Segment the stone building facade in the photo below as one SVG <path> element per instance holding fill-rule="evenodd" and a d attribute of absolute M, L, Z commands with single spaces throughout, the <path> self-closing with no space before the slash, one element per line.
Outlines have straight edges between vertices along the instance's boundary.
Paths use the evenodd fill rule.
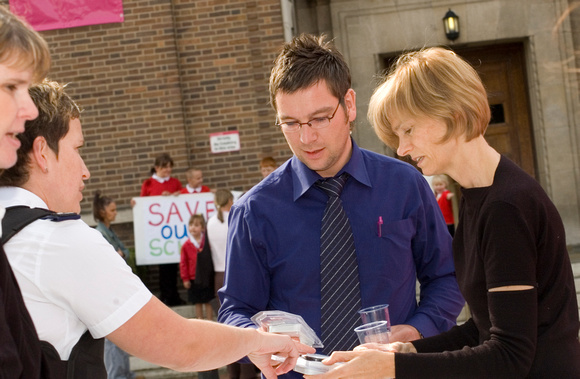
<path fill-rule="evenodd" d="M 296 0 L 296 16 L 294 28 L 297 32 L 326 33 L 332 35 L 350 65 L 353 76 L 353 87 L 357 93 L 358 123 L 354 136 L 361 146 L 390 155 L 394 154 L 377 139 L 365 118 L 368 100 L 377 84 L 377 74 L 384 72 L 391 56 L 400 52 L 438 45 L 448 46 L 461 55 L 465 54 L 480 72 L 490 93 L 490 103 L 501 112 L 499 121 L 488 129 L 487 135 L 492 145 L 524 167 L 540 182 L 556 205 L 564 221 L 569 245 L 580 244 L 580 157 L 578 149 L 580 142 L 580 99 L 578 91 L 578 65 L 577 54 L 580 50 L 580 8 L 573 10 L 578 1 L 547 0 L 484 0 L 441 1 L 409 0 L 402 1 L 350 0 Z M 459 16 L 460 36 L 454 41 L 447 40 L 442 20 L 449 8 Z M 519 50 L 513 57 L 502 59 L 502 55 L 512 54 L 511 49 Z"/>

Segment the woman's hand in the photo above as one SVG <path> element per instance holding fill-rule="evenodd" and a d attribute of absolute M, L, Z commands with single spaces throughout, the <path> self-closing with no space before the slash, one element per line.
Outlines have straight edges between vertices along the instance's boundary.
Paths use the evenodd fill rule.
<path fill-rule="evenodd" d="M 387 344 L 369 343 L 361 345 L 355 347 L 354 351 L 375 350 L 386 352 L 411 353 L 416 353 L 417 351 L 412 343 L 394 342 L 395 343 Z"/>
<path fill-rule="evenodd" d="M 390 349 L 389 351 L 401 353 L 417 353 L 417 351 L 413 344 L 412 343 L 394 342 L 396 343 L 389 344 Z"/>
<path fill-rule="evenodd" d="M 371 349 L 362 349 L 360 350 L 345 352 L 333 352 L 331 356 L 323 361 L 324 364 L 330 365 L 340 362 L 346 362 L 336 367 L 324 374 L 311 376 L 312 375 L 305 375 L 305 379 L 328 379 L 351 378 L 395 378 L 394 353 Z"/>
<path fill-rule="evenodd" d="M 284 374 L 291 370 L 295 367 L 298 357 L 302 354 L 315 353 L 315 349 L 311 347 L 292 340 L 289 336 L 285 335 L 270 333 L 257 330 L 260 335 L 261 340 L 261 347 L 257 350 L 249 354 L 248 357 L 260 370 L 268 379 L 272 379 L 280 375 Z M 282 357 L 286 357 L 286 360 L 280 364 L 271 360 L 272 353 Z M 273 363 L 278 366 L 273 367 Z"/>

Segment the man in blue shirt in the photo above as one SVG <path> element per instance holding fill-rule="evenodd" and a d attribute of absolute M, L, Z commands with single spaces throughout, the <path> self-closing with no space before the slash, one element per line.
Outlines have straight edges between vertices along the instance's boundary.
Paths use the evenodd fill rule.
<path fill-rule="evenodd" d="M 356 95 L 351 86 L 350 71 L 341 54 L 322 38 L 302 35 L 286 45 L 276 61 L 270 79 L 271 101 L 277 113 L 278 122 L 294 156 L 238 200 L 230 210 L 225 286 L 220 290 L 221 306 L 218 321 L 243 327 L 254 326 L 250 318 L 262 310 L 279 310 L 301 315 L 320 337 L 321 330 L 320 239 L 321 222 L 328 196 L 313 184 L 319 179 L 337 176 L 345 172 L 351 174 L 340 196 L 352 229 L 356 251 L 362 307 L 388 303 L 392 325 L 391 341 L 408 341 L 437 334 L 452 327 L 464 303 L 456 283 L 451 250 L 451 239 L 433 194 L 421 174 L 411 166 L 395 159 L 361 149 L 350 137 L 351 124 L 356 117 Z M 416 279 L 421 283 L 420 302 L 416 301 Z"/>

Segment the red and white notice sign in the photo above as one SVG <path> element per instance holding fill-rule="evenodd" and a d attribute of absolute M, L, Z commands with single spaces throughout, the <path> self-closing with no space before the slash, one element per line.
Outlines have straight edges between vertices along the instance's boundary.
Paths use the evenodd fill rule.
<path fill-rule="evenodd" d="M 210 144 L 212 153 L 220 153 L 240 150 L 240 139 L 238 131 L 230 131 L 224 132 L 214 133 L 210 134 Z"/>

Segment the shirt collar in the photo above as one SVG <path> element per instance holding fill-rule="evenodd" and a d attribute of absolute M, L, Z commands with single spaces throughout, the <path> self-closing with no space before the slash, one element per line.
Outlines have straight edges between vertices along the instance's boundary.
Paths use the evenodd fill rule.
<path fill-rule="evenodd" d="M 192 235 L 189 235 L 189 238 L 192 243 L 196 248 L 197 249 L 203 249 L 205 241 L 205 236 L 206 235 L 202 234 L 201 239 L 202 240 L 198 242 Z"/>
<path fill-rule="evenodd" d="M 47 204 L 39 197 L 35 194 L 25 189 L 18 187 L 0 187 L 0 206 L 7 208 L 8 207 L 18 205 L 24 205 L 28 206 L 32 208 L 41 208 L 48 209 Z"/>
<path fill-rule="evenodd" d="M 152 178 L 160 183 L 163 183 L 169 180 L 171 178 L 169 177 L 165 177 L 163 178 L 159 177 L 155 172 L 152 176 Z"/>
<path fill-rule="evenodd" d="M 202 188 L 201 186 L 196 187 L 194 188 L 187 184 L 186 187 L 189 193 L 200 193 Z"/>
<path fill-rule="evenodd" d="M 108 232 L 109 230 L 109 229 L 102 221 L 98 220 L 96 221 L 98 226 L 102 226 L 100 227 L 102 228 Z"/>
<path fill-rule="evenodd" d="M 300 197 L 318 180 L 322 178 L 318 173 L 310 169 L 295 156 L 293 156 L 290 163 L 291 164 L 293 180 L 293 196 L 295 201 Z M 367 170 L 364 158 L 361 150 L 352 138 L 352 154 L 350 159 L 347 163 L 337 174 L 338 176 L 344 172 L 349 173 L 353 178 L 365 186 L 372 187 Z"/>

